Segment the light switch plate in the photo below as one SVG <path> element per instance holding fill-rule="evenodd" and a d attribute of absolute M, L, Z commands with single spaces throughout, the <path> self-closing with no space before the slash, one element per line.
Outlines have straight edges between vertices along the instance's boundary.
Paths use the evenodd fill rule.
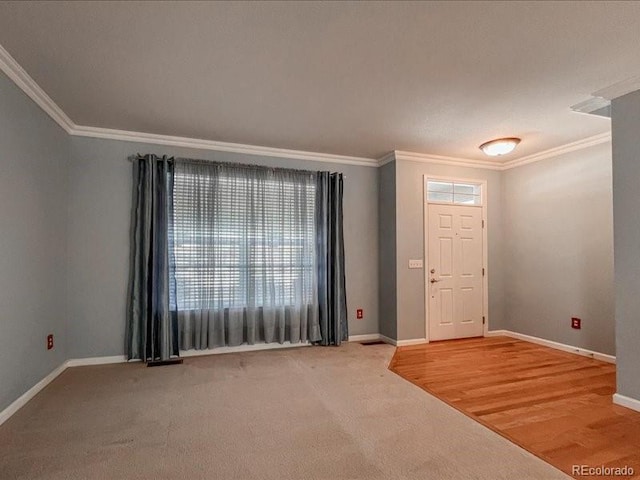
<path fill-rule="evenodd" d="M 410 259 L 409 262 L 409 269 L 419 269 L 423 268 L 423 260 L 421 259 Z"/>

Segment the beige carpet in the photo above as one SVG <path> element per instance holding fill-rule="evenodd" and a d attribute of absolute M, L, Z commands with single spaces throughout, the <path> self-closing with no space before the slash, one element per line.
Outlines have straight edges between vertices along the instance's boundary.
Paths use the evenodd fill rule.
<path fill-rule="evenodd" d="M 183 366 L 148 368 L 139 363 L 70 368 L 0 428 L 0 477 L 4 479 L 213 479 L 228 480 L 275 479 L 367 479 L 567 479 L 564 474 L 387 370 L 394 348 L 386 345 L 367 346 L 348 344 L 338 348 L 303 348 L 186 358 Z"/>

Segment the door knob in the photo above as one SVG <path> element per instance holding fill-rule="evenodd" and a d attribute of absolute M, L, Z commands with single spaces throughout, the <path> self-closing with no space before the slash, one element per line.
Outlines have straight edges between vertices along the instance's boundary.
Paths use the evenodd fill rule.
<path fill-rule="evenodd" d="M 433 278 L 431 278 L 430 280 L 430 284 L 431 282 L 432 284 L 441 281 Z"/>

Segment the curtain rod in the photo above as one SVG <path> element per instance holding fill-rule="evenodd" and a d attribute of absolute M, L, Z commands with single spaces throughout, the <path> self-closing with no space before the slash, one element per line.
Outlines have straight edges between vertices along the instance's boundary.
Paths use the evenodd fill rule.
<path fill-rule="evenodd" d="M 238 167 L 250 169 L 251 168 L 262 168 L 270 170 L 289 170 L 308 173 L 315 173 L 316 171 L 283 167 L 273 167 L 264 165 L 252 164 L 247 164 L 229 161 L 225 161 L 204 159 L 193 159 L 178 157 L 168 157 L 168 160 L 181 160 L 187 162 L 196 163 L 211 164 L 232 165 Z M 140 154 L 133 154 L 126 158 L 131 162 L 145 156 Z M 346 175 L 342 173 L 342 178 L 347 179 Z M 340 173 L 342 172 L 331 172 L 334 173 Z"/>

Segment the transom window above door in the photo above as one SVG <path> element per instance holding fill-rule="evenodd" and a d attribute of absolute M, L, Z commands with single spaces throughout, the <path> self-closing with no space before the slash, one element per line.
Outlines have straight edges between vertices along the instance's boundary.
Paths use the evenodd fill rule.
<path fill-rule="evenodd" d="M 465 182 L 459 182 L 435 180 L 427 180 L 427 201 L 431 203 L 460 204 L 458 205 L 482 205 L 482 193 L 481 184 Z"/>

